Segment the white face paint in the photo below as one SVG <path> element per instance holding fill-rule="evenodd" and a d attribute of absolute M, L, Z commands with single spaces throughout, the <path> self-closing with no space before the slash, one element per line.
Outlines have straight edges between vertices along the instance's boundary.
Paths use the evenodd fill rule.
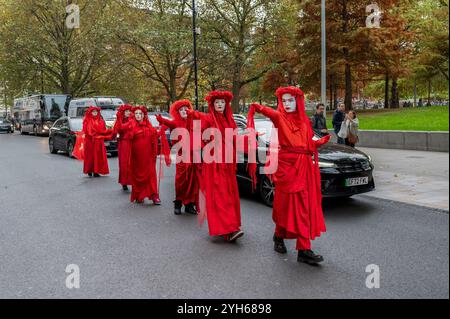
<path fill-rule="evenodd" d="M 125 118 L 127 118 L 131 115 L 131 111 L 130 110 L 126 110 L 124 113 Z"/>
<path fill-rule="evenodd" d="M 220 113 L 224 113 L 226 105 L 226 101 L 223 99 L 216 99 L 214 103 L 215 111 Z"/>
<path fill-rule="evenodd" d="M 282 97 L 282 101 L 284 109 L 285 109 L 286 113 L 292 113 L 296 111 L 297 109 L 296 98 L 290 94 L 284 94 Z"/>
<path fill-rule="evenodd" d="M 139 122 L 141 122 L 143 119 L 143 112 L 140 110 L 136 110 L 135 113 L 135 119 Z"/>
<path fill-rule="evenodd" d="M 181 117 L 181 118 L 186 119 L 187 119 L 188 115 L 187 111 L 188 109 L 188 107 L 184 106 L 185 107 L 181 107 L 179 110 L 179 113 Z"/>
<path fill-rule="evenodd" d="M 92 111 L 92 114 L 95 118 L 98 114 L 98 111 L 97 110 L 93 110 L 95 111 Z"/>

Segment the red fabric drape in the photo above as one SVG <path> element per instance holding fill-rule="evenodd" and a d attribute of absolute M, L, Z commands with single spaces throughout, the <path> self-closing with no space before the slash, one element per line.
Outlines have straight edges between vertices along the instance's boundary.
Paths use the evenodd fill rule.
<path fill-rule="evenodd" d="M 200 198 L 204 198 L 204 203 L 199 204 L 201 208 L 199 216 L 200 223 L 206 218 L 208 222 L 209 230 L 211 236 L 215 236 L 226 235 L 239 230 L 241 226 L 240 200 L 236 176 L 236 162 L 230 163 L 225 163 L 223 156 L 222 162 L 203 163 L 200 182 L 201 194 Z M 230 103 L 233 97 L 230 92 L 221 92 L 215 91 L 210 93 L 206 99 L 209 106 L 209 114 L 205 114 L 198 112 L 194 112 L 194 118 L 202 120 L 202 128 L 218 128 L 222 133 L 222 149 L 225 150 L 225 129 L 228 128 L 236 129 L 237 127 L 233 117 Z M 223 99 L 227 102 L 224 114 L 221 114 L 215 111 L 214 103 L 216 99 Z M 232 153 L 235 154 L 234 148 Z"/>
<path fill-rule="evenodd" d="M 105 145 L 102 136 L 107 133 L 106 125 L 100 114 L 100 108 L 96 107 L 90 107 L 86 112 L 83 122 L 84 144 L 84 174 L 94 173 L 104 175 L 109 174 L 109 170 Z M 99 112 L 95 117 L 92 113 L 95 111 Z"/>
<path fill-rule="evenodd" d="M 190 144 L 190 153 L 189 160 L 185 162 L 181 161 L 176 165 L 175 187 L 176 191 L 176 200 L 182 202 L 184 206 L 191 203 L 195 203 L 198 208 L 199 196 L 199 180 L 200 164 L 193 164 L 193 139 L 192 141 L 193 133 L 193 122 L 192 117 L 185 119 L 182 118 L 179 112 L 181 108 L 186 107 L 190 110 L 192 110 L 192 104 L 187 100 L 176 101 L 169 110 L 173 120 L 166 119 L 160 116 L 157 118 L 159 122 L 173 130 L 179 128 L 184 128 L 189 132 Z M 177 144 L 180 140 L 176 140 L 172 141 Z M 181 149 L 178 156 L 182 156 Z"/>
<path fill-rule="evenodd" d="M 322 207 L 321 178 L 318 163 L 318 147 L 329 141 L 329 136 L 317 142 L 313 140 L 314 134 L 310 121 L 305 112 L 304 94 L 300 89 L 292 87 L 278 89 L 276 93 L 278 100 L 278 111 L 256 104 L 252 105 L 248 123 L 250 128 L 254 128 L 253 116 L 255 111 L 259 112 L 270 118 L 278 130 L 279 145 L 278 168 L 273 177 L 275 185 L 275 193 L 273 213 L 273 220 L 278 227 L 285 229 L 288 238 L 296 238 L 300 237 L 314 239 L 326 230 Z M 293 113 L 286 113 L 282 101 L 283 94 L 292 94 L 297 100 L 297 111 Z"/>

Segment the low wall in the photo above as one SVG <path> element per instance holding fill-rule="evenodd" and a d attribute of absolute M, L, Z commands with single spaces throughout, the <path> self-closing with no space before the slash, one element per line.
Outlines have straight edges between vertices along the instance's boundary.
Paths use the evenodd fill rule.
<path fill-rule="evenodd" d="M 392 131 L 370 130 L 360 130 L 360 142 L 358 146 L 363 147 L 367 147 L 391 149 L 419 150 L 422 151 L 449 152 L 449 132 L 436 132 L 414 131 Z"/>

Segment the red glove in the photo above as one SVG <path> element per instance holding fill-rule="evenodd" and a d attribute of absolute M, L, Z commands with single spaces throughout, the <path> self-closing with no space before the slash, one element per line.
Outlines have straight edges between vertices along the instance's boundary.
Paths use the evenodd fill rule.
<path fill-rule="evenodd" d="M 156 120 L 161 124 L 163 124 L 164 120 L 164 118 L 159 114 L 156 115 Z"/>
<path fill-rule="evenodd" d="M 328 135 L 316 141 L 314 141 L 314 142 L 316 146 L 316 148 L 318 148 L 326 144 L 330 141 L 331 137 L 331 135 Z"/>

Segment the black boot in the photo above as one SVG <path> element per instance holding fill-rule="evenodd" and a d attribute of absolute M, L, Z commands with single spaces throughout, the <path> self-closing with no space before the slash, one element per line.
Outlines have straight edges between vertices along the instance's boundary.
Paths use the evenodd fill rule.
<path fill-rule="evenodd" d="M 193 215 L 198 215 L 198 213 L 194 204 L 192 203 L 191 203 L 185 206 L 185 213 Z"/>
<path fill-rule="evenodd" d="M 95 173 L 94 176 L 96 178 L 100 177 L 101 176 L 97 173 Z"/>
<path fill-rule="evenodd" d="M 231 242 L 229 243 L 233 243 L 235 242 L 244 235 L 244 232 L 240 230 L 238 231 L 237 231 L 225 236 L 226 241 Z"/>
<path fill-rule="evenodd" d="M 174 202 L 174 214 L 177 215 L 181 215 L 182 213 L 182 202 L 177 200 L 175 201 Z"/>
<path fill-rule="evenodd" d="M 324 261 L 324 259 L 322 256 L 318 255 L 317 255 L 311 250 L 299 250 L 298 254 L 298 258 L 297 261 L 309 264 L 314 265 L 318 264 Z"/>
<path fill-rule="evenodd" d="M 129 189 L 127 185 L 122 185 L 123 191 L 128 191 Z"/>
<path fill-rule="evenodd" d="M 93 177 L 93 174 L 92 173 L 88 173 L 89 178 L 90 177 Z"/>
<path fill-rule="evenodd" d="M 281 254 L 285 254 L 287 253 L 287 249 L 286 247 L 283 239 L 278 237 L 275 234 L 273 238 L 274 244 L 274 250 L 279 253 Z"/>

